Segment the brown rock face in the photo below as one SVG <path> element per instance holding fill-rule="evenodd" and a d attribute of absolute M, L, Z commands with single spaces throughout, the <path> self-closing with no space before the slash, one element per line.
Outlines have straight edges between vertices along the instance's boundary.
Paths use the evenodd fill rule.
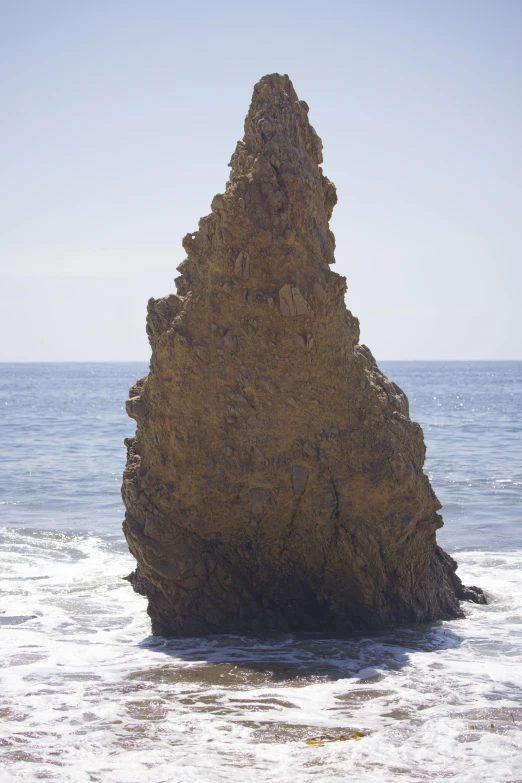
<path fill-rule="evenodd" d="M 148 302 L 147 330 L 152 348 L 150 373 L 131 388 L 126 410 L 137 422 L 136 437 L 127 440 L 128 460 L 122 489 L 126 510 L 124 533 L 139 566 L 141 587 L 147 593 L 154 634 L 179 635 L 259 629 L 343 631 L 461 616 L 462 585 L 455 574 L 456 563 L 436 545 L 439 503 L 422 469 L 425 451 L 421 427 L 409 419 L 406 395 L 380 372 L 370 351 L 359 343 L 358 320 L 344 307 L 345 279 L 332 271 L 335 242 L 328 222 L 337 199 L 334 185 L 321 173 L 321 141 L 308 121 L 307 103 L 299 100 L 288 77 L 275 74 L 263 78 L 255 87 L 242 141 L 237 144 L 225 193 L 214 197 L 211 212 L 182 242 L 188 256 L 178 268 L 177 294 Z"/>

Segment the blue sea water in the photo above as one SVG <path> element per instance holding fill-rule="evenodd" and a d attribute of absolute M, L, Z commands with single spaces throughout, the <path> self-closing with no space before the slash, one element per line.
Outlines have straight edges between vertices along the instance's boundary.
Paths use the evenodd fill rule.
<path fill-rule="evenodd" d="M 426 470 L 443 507 L 444 525 L 438 541 L 457 558 L 464 582 L 482 585 L 491 597 L 488 607 L 468 606 L 465 620 L 342 639 L 308 635 L 223 636 L 172 642 L 150 637 L 145 601 L 120 578 L 134 567 L 120 530 L 123 510 L 119 491 L 125 456 L 123 438 L 134 432 L 123 405 L 130 385 L 147 372 L 147 364 L 0 364 L 0 641 L 0 761 L 2 780 L 143 783 L 230 780 L 274 781 L 347 780 L 347 768 L 359 781 L 403 780 L 522 781 L 522 362 L 381 362 L 381 368 L 408 393 L 412 417 L 423 426 L 427 448 Z M 359 740 L 307 745 L 307 737 L 345 735 L 356 730 L 367 734 Z"/>

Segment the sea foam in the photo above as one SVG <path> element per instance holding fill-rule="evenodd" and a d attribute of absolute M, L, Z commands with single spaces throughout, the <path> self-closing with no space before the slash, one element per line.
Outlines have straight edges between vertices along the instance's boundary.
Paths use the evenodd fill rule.
<path fill-rule="evenodd" d="M 522 551 L 458 553 L 464 581 L 483 585 L 491 600 L 487 606 L 466 605 L 466 619 L 341 639 L 318 635 L 219 636 L 178 640 L 151 637 L 143 600 L 121 578 L 133 565 L 121 546 L 92 536 L 47 534 L 32 530 L 2 530 L 2 670 L 0 761 L 3 781 L 37 781 L 43 777 L 61 781 L 117 783 L 147 783 L 226 780 L 267 781 L 347 780 L 347 775 L 364 782 L 399 780 L 514 781 L 522 777 Z M 350 737 L 356 731 L 364 737 L 310 745 L 306 739 Z"/>

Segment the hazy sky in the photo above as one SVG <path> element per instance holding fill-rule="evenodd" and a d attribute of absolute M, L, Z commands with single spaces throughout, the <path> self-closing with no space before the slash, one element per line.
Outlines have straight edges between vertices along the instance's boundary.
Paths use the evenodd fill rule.
<path fill-rule="evenodd" d="M 180 240 L 209 210 L 213 195 L 224 190 L 230 156 L 241 135 L 254 83 L 265 73 L 288 72 L 300 97 L 310 104 L 310 119 L 324 142 L 324 172 L 337 184 L 339 201 L 331 224 L 337 239 L 336 270 L 348 277 L 347 305 L 361 320 L 361 338 L 380 359 L 522 359 L 522 0 L 376 0 L 306 2 L 177 2 L 173 0 L 0 0 L 0 268 L 0 361 L 94 360 L 136 360 L 149 358 L 144 319 L 147 299 L 174 291 L 175 268 L 184 258 Z"/>

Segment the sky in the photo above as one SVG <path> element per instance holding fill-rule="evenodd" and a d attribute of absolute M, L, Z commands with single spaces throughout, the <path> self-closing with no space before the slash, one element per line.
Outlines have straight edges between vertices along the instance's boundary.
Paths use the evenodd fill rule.
<path fill-rule="evenodd" d="M 150 358 L 145 329 L 146 300 L 174 292 L 175 268 L 184 258 L 181 240 L 209 210 L 213 195 L 224 190 L 230 156 L 242 134 L 253 86 L 265 73 L 288 73 L 297 92 L 310 105 L 310 119 L 324 144 L 324 172 L 337 186 L 339 200 L 331 223 L 337 242 L 335 270 L 348 278 L 347 306 L 361 321 L 361 338 L 381 360 L 451 360 L 522 359 L 522 2 L 518 0 L 351 0 L 240 2 L 179 2 L 175 0 L 0 0 L 0 361 L 136 361 Z"/>

